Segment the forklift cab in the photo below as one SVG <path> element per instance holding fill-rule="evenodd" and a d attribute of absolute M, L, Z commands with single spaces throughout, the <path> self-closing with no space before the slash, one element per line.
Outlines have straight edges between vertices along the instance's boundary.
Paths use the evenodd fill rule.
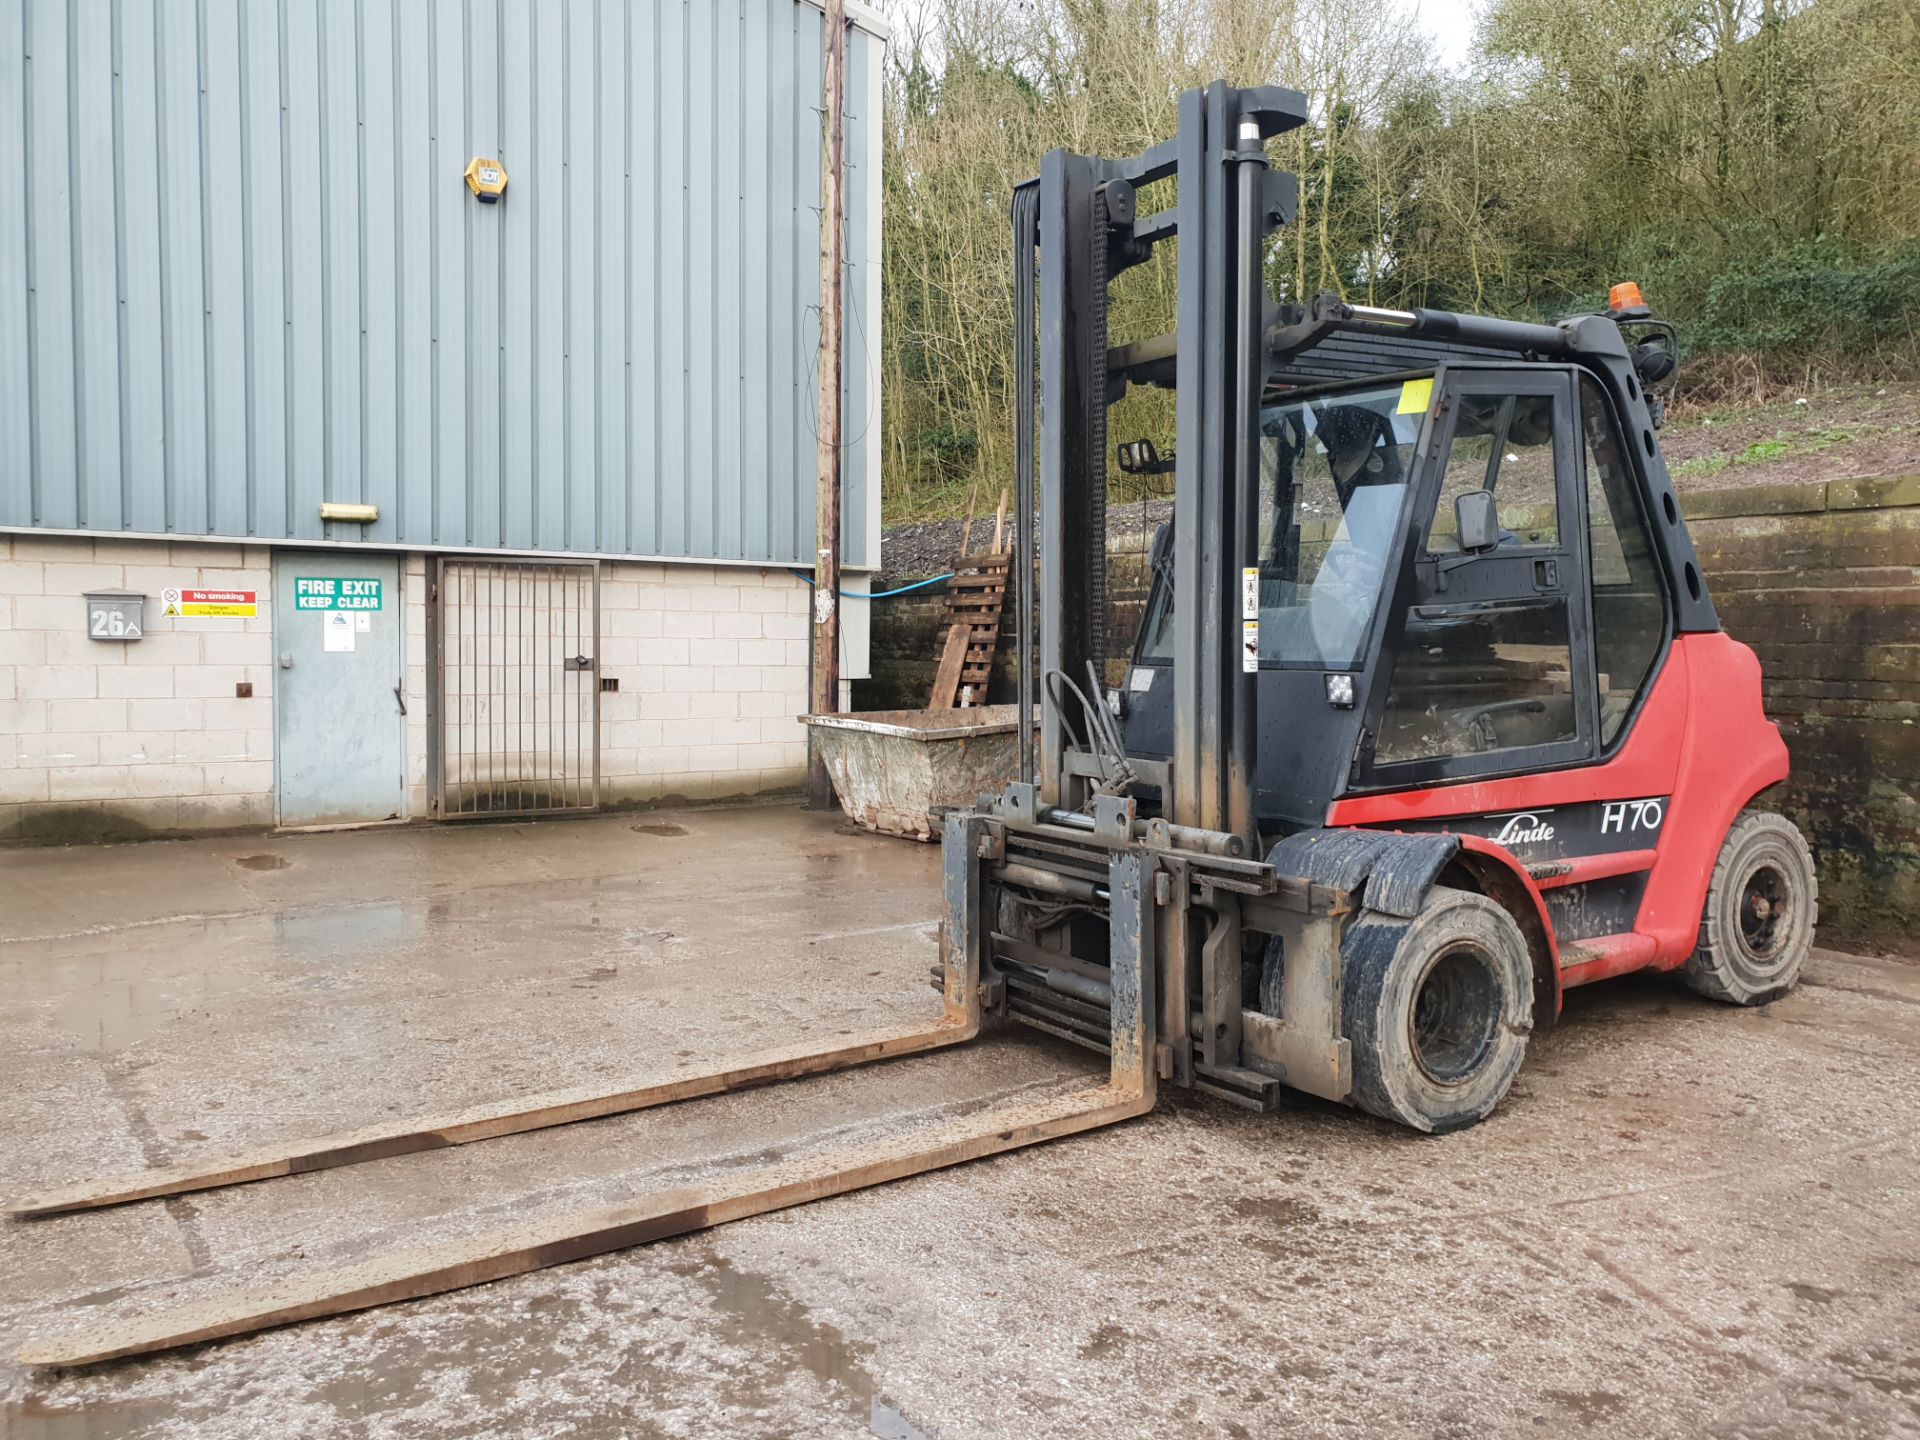
<path fill-rule="evenodd" d="M 1324 824 L 1329 804 L 1343 796 L 1587 764 L 1616 750 L 1667 646 L 1672 622 L 1646 516 L 1604 391 L 1574 366 L 1456 365 L 1349 386 L 1271 396 L 1260 421 L 1257 820 L 1268 836 Z M 1118 703 L 1128 752 L 1161 760 L 1171 755 L 1174 580 L 1169 532 L 1156 539 L 1152 588 Z"/>

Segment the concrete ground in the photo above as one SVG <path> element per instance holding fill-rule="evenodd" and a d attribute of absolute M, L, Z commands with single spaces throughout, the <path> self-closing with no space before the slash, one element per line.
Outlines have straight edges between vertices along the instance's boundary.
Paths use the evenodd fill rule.
<path fill-rule="evenodd" d="M 488 1287 L 82 1373 L 0 1368 L 0 1434 L 7 1437 L 1352 1435 L 1920 1436 L 1920 965 L 1819 951 L 1798 993 L 1757 1013 L 1712 1006 L 1663 979 L 1626 980 L 1574 993 L 1501 1111 L 1475 1131 L 1429 1140 L 1305 1099 L 1272 1118 L 1178 1095 L 1132 1125 Z M 0 853 L 0 1193 L 571 1084 L 623 1085 L 781 1042 L 931 1015 L 936 853 L 776 806 L 579 821 Z M 317 1263 L 391 1251 L 803 1150 L 844 1144 L 994 1097 L 1047 1092 L 1098 1068 L 1098 1059 L 1017 1031 L 963 1051 L 570 1128 L 96 1214 L 0 1225 L 0 1356 L 72 1325 L 227 1292 Z"/>

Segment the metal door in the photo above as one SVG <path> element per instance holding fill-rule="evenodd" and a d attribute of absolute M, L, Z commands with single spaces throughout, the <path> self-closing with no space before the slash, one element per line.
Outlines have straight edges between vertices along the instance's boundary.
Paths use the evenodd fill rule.
<path fill-rule="evenodd" d="M 1444 367 L 1438 372 L 1437 434 L 1417 476 L 1406 544 L 1415 552 L 1400 574 L 1366 706 L 1358 770 L 1365 785 L 1401 788 L 1486 776 L 1536 772 L 1582 764 L 1594 757 L 1597 714 L 1586 578 L 1585 507 L 1570 366 Z M 1468 553 L 1449 535 L 1448 487 L 1462 480 L 1495 496 L 1500 506 L 1497 544 Z M 1547 472 L 1514 474 L 1513 466 L 1530 464 Z M 1524 433 L 1517 404 L 1531 402 Z"/>
<path fill-rule="evenodd" d="M 444 559 L 437 562 L 429 633 L 434 721 L 429 729 L 436 815 L 443 819 L 585 811 L 597 808 L 599 777 L 597 569 L 593 562 L 510 562 Z"/>
<path fill-rule="evenodd" d="M 278 820 L 284 826 L 362 823 L 403 817 L 405 808 L 404 609 L 399 557 L 336 552 L 276 552 L 274 557 L 275 713 Z"/>

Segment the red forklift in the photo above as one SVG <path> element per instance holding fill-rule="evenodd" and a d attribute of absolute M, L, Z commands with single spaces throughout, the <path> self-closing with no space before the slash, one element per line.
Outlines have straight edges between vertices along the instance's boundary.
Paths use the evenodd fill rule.
<path fill-rule="evenodd" d="M 1012 1017 L 1097 1043 L 1109 1020 L 1078 968 L 1102 953 L 1105 925 L 1097 897 L 1065 907 L 1062 876 L 1095 877 L 1102 846 L 1196 847 L 1263 862 L 1268 897 L 1175 882 L 1157 912 L 1163 1077 L 1268 1109 L 1282 1083 L 1433 1133 L 1481 1121 L 1509 1090 L 1532 1031 L 1554 1024 L 1567 988 L 1640 969 L 1677 970 L 1695 991 L 1730 1004 L 1761 1005 L 1793 987 L 1811 944 L 1818 896 L 1811 853 L 1793 823 L 1756 805 L 1788 772 L 1787 750 L 1763 710 L 1758 660 L 1721 631 L 1656 440 L 1674 341 L 1631 284 L 1614 287 L 1607 310 L 1550 325 L 1342 303 L 1274 304 L 1263 283 L 1268 231 L 1294 218 L 1296 177 L 1269 169 L 1263 142 L 1305 119 L 1299 95 L 1216 86 L 1184 97 L 1176 140 L 1125 162 L 1055 153 L 1016 202 L 1017 345 L 1038 331 L 1038 430 L 1030 351 L 1020 355 L 1019 477 L 1038 474 L 1040 646 L 1036 673 L 1023 644 L 1036 629 L 1022 608 L 1020 679 L 1039 674 L 1043 720 L 1033 781 L 984 806 L 986 846 L 1018 858 L 985 866 L 994 925 L 981 950 L 998 1001 Z M 1122 470 L 1173 475 L 1174 521 L 1154 539 L 1151 596 L 1120 685 L 1104 686 L 1106 424 L 1112 403 L 1136 385 L 1174 388 L 1177 432 L 1171 457 L 1145 439 L 1119 446 Z M 1112 277 L 1178 233 L 1176 332 L 1114 345 L 1104 321 Z M 1174 208 L 1139 217 L 1138 193 L 1171 178 Z M 1277 894 L 1301 897 L 1306 917 L 1274 924 Z M 1038 296 L 1024 255 L 1030 233 L 1038 245 Z M 1097 836 L 1075 854 L 1062 838 L 1074 827 Z M 1021 526 L 1022 575 L 1035 537 Z M 1320 917 L 1322 890 L 1346 897 Z"/>
<path fill-rule="evenodd" d="M 534 1097 L 112 1179 L 14 1201 L 13 1215 L 43 1216 L 364 1162 L 717 1094 L 965 1043 L 994 1014 L 1106 1053 L 1106 1077 L 1070 1094 L 989 1109 L 832 1154 L 749 1165 L 707 1181 L 424 1250 L 321 1270 L 210 1304 L 95 1323 L 28 1351 L 28 1363 L 86 1364 L 477 1284 L 1101 1127 L 1150 1111 L 1163 1081 L 1271 1111 L 1290 1087 L 1435 1134 L 1484 1120 L 1509 1090 L 1532 1033 L 1555 1023 L 1567 988 L 1640 969 L 1673 970 L 1714 1000 L 1762 1005 L 1792 988 L 1811 944 L 1818 896 L 1811 854 L 1792 823 L 1756 805 L 1788 772 L 1787 752 L 1764 712 L 1756 657 L 1721 631 L 1655 439 L 1673 336 L 1626 287 L 1605 312 L 1544 324 L 1318 300 L 1275 304 L 1263 283 L 1268 236 L 1296 214 L 1296 178 L 1270 169 L 1264 142 L 1307 121 L 1303 95 L 1219 84 L 1181 96 L 1176 137 L 1122 161 L 1053 152 L 1013 199 L 1018 520 L 1018 700 L 1040 723 L 1022 735 L 1017 780 L 945 823 L 939 1020 L 741 1058 L 722 1069 L 618 1090 Z M 1151 596 L 1132 646 L 1111 653 L 1105 632 L 1109 410 L 1135 385 L 1175 390 L 1171 454 L 1144 437 L 1117 447 L 1122 469 L 1173 474 L 1174 519 L 1153 542 Z M 1117 343 L 1107 332 L 1111 282 L 1177 241 L 1176 330 Z"/>

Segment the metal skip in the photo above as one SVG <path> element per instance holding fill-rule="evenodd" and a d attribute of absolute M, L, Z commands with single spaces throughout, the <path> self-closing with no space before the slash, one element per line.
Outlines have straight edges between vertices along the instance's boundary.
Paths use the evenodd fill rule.
<path fill-rule="evenodd" d="M 79 1366 L 208 1341 L 453 1290 L 662 1239 L 1110 1125 L 1149 1112 L 1156 1100 L 1152 928 L 1148 918 L 1154 860 L 1136 850 L 1116 853 L 1110 861 L 1112 998 L 1109 1075 L 1106 1084 L 1054 1098 L 1009 1103 L 920 1131 L 819 1156 L 775 1162 L 705 1184 L 641 1194 L 628 1202 L 536 1221 L 488 1234 L 296 1276 L 269 1287 L 125 1321 L 100 1321 L 31 1347 L 19 1357 L 24 1365 Z M 945 869 L 950 928 L 942 948 L 944 1013 L 940 1025 L 893 1039 L 941 1037 L 912 1048 L 924 1050 L 969 1039 L 979 1030 L 984 909 L 979 868 L 969 863 L 984 833 L 979 819 L 968 817 L 948 830 Z M 810 1055 L 794 1054 L 630 1094 L 655 1094 L 652 1105 L 886 1058 L 860 1045 Z M 121 1187 L 116 1200 L 181 1192 L 171 1189 Z M 64 1205 L 15 1207 L 20 1214 L 79 1208 L 75 1191 Z M 384 1148 L 325 1162 L 344 1164 L 406 1151 Z M 289 1168 L 206 1182 L 217 1184 L 298 1172 Z M 426 1141 L 413 1149 L 463 1140 Z"/>

